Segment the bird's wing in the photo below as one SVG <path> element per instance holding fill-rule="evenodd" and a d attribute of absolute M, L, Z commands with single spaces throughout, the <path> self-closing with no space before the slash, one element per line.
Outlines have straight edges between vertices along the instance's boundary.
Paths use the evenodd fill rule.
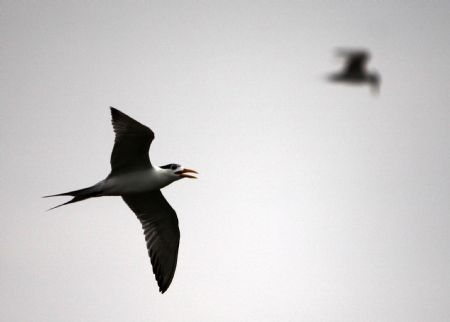
<path fill-rule="evenodd" d="M 346 64 L 344 68 L 345 72 L 348 73 L 356 73 L 363 72 L 365 68 L 366 64 L 370 57 L 370 55 L 367 51 L 363 50 L 339 50 L 338 55 L 346 58 Z"/>
<path fill-rule="evenodd" d="M 140 220 L 144 231 L 148 252 L 156 279 L 161 293 L 164 293 L 168 288 L 173 278 L 176 268 L 180 235 L 176 213 L 159 190 L 142 193 L 122 196 L 123 199 Z"/>
<path fill-rule="evenodd" d="M 119 173 L 145 169 L 151 167 L 150 160 L 148 154 L 151 142 L 154 138 L 154 134 L 152 130 L 133 119 L 115 108 L 111 107 L 112 124 L 115 134 L 115 141 L 111 157 L 111 174 L 117 174 Z"/>

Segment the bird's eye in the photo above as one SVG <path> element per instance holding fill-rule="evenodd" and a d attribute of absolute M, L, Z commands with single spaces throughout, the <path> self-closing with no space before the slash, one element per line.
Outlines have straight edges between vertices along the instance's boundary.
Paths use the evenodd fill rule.
<path fill-rule="evenodd" d="M 175 164 L 172 164 L 171 167 L 172 170 L 175 170 L 179 167 Z"/>

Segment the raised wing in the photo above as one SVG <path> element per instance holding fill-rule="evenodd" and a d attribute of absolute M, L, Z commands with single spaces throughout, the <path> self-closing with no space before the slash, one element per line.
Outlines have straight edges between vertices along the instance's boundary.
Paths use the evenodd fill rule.
<path fill-rule="evenodd" d="M 131 208 L 141 222 L 143 228 L 148 251 L 155 276 L 161 293 L 164 293 L 170 285 L 175 272 L 177 261 L 180 235 L 176 213 L 166 200 L 160 190 L 142 193 L 122 196 L 127 205 Z"/>
<path fill-rule="evenodd" d="M 337 54 L 346 58 L 346 64 L 344 68 L 345 73 L 350 74 L 359 73 L 363 73 L 366 67 L 367 62 L 370 58 L 370 54 L 364 50 L 339 50 Z"/>
<path fill-rule="evenodd" d="M 138 170 L 142 170 L 151 167 L 150 160 L 148 154 L 151 142 L 154 138 L 154 134 L 152 130 L 133 119 L 115 108 L 111 107 L 112 124 L 115 134 L 115 142 L 111 156 L 111 174 L 116 174 Z"/>

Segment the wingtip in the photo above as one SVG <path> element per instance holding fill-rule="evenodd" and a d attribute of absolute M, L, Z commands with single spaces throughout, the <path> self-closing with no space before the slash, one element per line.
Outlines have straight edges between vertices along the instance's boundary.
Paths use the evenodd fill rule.
<path fill-rule="evenodd" d="M 168 289 L 170 287 L 171 281 L 169 282 L 162 280 L 157 280 L 158 285 L 159 289 L 159 292 L 162 294 L 164 294 Z"/>
<path fill-rule="evenodd" d="M 128 116 L 124 113 L 118 109 L 112 106 L 110 106 L 111 117 L 113 118 L 126 117 L 130 117 Z"/>
<path fill-rule="evenodd" d="M 370 57 L 370 52 L 367 48 L 361 47 L 336 47 L 334 51 L 335 52 L 335 56 L 340 57 L 345 57 L 355 55 L 355 54 L 360 55 L 365 55 L 368 57 Z"/>
<path fill-rule="evenodd" d="M 159 291 L 162 295 L 163 294 L 167 291 L 168 287 L 163 287 L 165 288 L 161 287 L 160 286 Z"/>
<path fill-rule="evenodd" d="M 111 119 L 114 121 L 114 119 L 119 118 L 123 113 L 114 107 L 112 106 L 110 106 Z"/>

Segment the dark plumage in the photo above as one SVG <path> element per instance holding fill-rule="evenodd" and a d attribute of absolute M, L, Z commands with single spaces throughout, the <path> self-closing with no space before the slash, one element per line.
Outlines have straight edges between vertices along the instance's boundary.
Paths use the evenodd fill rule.
<path fill-rule="evenodd" d="M 370 54 L 364 50 L 359 50 L 341 49 L 337 51 L 337 55 L 345 58 L 346 59 L 344 67 L 340 72 L 334 73 L 329 76 L 329 80 L 333 82 L 339 82 L 351 84 L 369 84 L 374 92 L 378 92 L 381 79 L 378 73 L 368 71 L 366 68 L 367 63 L 370 58 Z"/>

